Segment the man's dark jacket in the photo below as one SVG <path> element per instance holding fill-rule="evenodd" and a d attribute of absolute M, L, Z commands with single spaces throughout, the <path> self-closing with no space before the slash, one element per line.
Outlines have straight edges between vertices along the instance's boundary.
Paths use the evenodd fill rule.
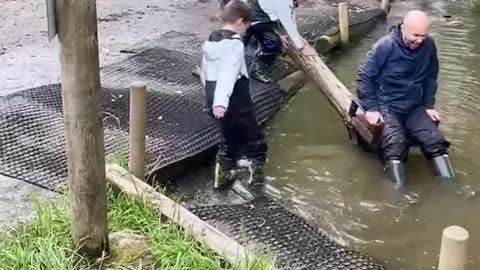
<path fill-rule="evenodd" d="M 436 46 L 434 40 L 429 36 L 425 39 L 423 43 L 419 48 L 412 50 L 406 46 L 403 40 L 400 24 L 393 27 L 388 35 L 385 36 L 375 43 L 372 48 L 368 53 L 366 62 L 361 66 L 357 78 L 357 94 L 361 104 L 366 111 L 379 111 L 380 107 L 386 108 L 398 113 L 408 113 L 422 106 L 428 109 L 433 109 L 435 102 L 435 97 L 437 89 L 437 80 L 439 68 Z"/>

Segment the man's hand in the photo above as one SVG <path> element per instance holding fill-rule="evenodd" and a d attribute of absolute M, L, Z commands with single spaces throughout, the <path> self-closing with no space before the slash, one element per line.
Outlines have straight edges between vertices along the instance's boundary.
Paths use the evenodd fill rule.
<path fill-rule="evenodd" d="M 226 108 L 222 106 L 215 106 L 217 107 L 213 107 L 213 114 L 215 117 L 215 118 L 219 119 L 224 117 L 226 110 Z"/>
<path fill-rule="evenodd" d="M 434 109 L 427 109 L 426 111 L 427 113 L 433 121 L 438 122 L 441 120 L 439 112 Z"/>
<path fill-rule="evenodd" d="M 383 119 L 380 113 L 378 112 L 367 112 L 365 116 L 366 118 L 366 119 L 370 125 L 377 125 L 379 122 L 379 120 L 383 122 Z"/>

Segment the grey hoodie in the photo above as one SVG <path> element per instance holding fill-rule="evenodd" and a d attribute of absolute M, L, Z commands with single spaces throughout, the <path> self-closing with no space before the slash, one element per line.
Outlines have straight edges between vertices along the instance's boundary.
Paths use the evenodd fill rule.
<path fill-rule="evenodd" d="M 216 82 L 212 107 L 221 106 L 228 109 L 230 98 L 234 89 L 237 80 L 243 76 L 248 77 L 247 67 L 245 61 L 244 45 L 237 33 L 230 38 L 226 38 L 219 40 L 212 39 L 212 34 L 208 41 L 205 42 L 202 48 L 203 52 L 201 71 L 200 75 L 203 84 L 205 87 L 207 81 Z M 220 30 L 219 32 L 228 30 Z"/>

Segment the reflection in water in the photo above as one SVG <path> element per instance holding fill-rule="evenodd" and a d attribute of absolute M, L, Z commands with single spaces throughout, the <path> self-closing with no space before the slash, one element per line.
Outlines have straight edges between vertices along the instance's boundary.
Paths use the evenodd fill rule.
<path fill-rule="evenodd" d="M 480 175 L 480 169 L 475 166 L 480 159 L 480 143 L 476 136 L 480 131 L 480 122 L 475 120 L 480 114 L 478 91 L 480 83 L 480 17 L 472 15 L 464 3 L 444 3 L 440 1 L 396 1 L 386 24 L 379 25 L 367 38 L 361 40 L 350 49 L 335 56 L 333 70 L 349 89 L 355 89 L 356 72 L 370 46 L 385 33 L 389 26 L 400 21 L 406 10 L 413 8 L 425 8 L 432 16 L 432 36 L 436 39 L 441 65 L 438 100 L 438 107 L 443 117 L 441 128 L 452 143 L 451 156 L 458 178 L 455 183 L 440 183 L 432 176 L 429 166 L 419 151 L 412 151 L 407 171 L 409 177 L 408 190 L 403 193 L 397 192 L 383 174 L 382 167 L 376 156 L 369 155 L 352 146 L 348 141 L 347 133 L 336 112 L 318 90 L 311 86 L 304 88 L 278 117 L 269 129 L 270 146 L 267 173 L 271 184 L 292 200 L 292 206 L 301 214 L 319 226 L 323 231 L 336 240 L 387 262 L 391 269 L 431 269 L 436 266 L 442 228 L 451 225 L 461 225 L 471 232 L 468 269 L 480 269 L 480 243 L 480 204 L 475 192 L 480 186 L 476 180 Z M 465 28 L 449 28 L 444 24 L 442 15 L 447 13 L 465 21 Z"/>

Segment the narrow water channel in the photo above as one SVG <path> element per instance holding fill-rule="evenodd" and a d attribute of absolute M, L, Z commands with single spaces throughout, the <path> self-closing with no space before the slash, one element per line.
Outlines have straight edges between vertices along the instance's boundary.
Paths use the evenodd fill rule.
<path fill-rule="evenodd" d="M 368 155 L 349 143 L 346 131 L 337 114 L 320 91 L 311 86 L 305 87 L 287 106 L 269 127 L 269 159 L 266 171 L 271 185 L 282 191 L 283 196 L 292 199 L 295 208 L 337 241 L 382 260 L 392 269 L 436 269 L 442 230 L 449 225 L 461 225 L 470 232 L 468 269 L 480 269 L 480 198 L 476 192 L 480 189 L 480 120 L 479 88 L 480 84 L 480 14 L 473 14 L 465 2 L 419 1 L 395 1 L 386 23 L 378 25 L 368 36 L 334 57 L 330 66 L 338 77 L 349 89 L 354 90 L 357 68 L 364 60 L 367 51 L 376 40 L 385 34 L 389 26 L 401 21 L 402 17 L 409 8 L 420 8 L 432 15 L 432 36 L 436 39 L 441 66 L 437 106 L 443 117 L 441 128 L 451 142 L 451 157 L 457 176 L 456 182 L 442 185 L 432 175 L 428 165 L 419 151 L 413 151 L 407 169 L 409 179 L 407 191 L 403 193 L 395 191 L 383 173 L 381 164 L 375 156 Z M 465 22 L 465 27 L 453 28 L 446 26 L 442 17 L 446 13 Z"/>

